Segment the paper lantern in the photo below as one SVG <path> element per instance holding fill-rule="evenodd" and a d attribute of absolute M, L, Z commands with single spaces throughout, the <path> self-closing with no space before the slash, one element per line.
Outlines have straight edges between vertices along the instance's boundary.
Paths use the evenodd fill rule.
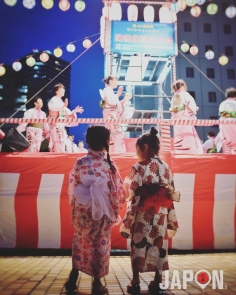
<path fill-rule="evenodd" d="M 232 18 L 236 16 L 236 7 L 232 6 L 230 6 L 226 9 L 225 13 L 228 18 Z"/>
<path fill-rule="evenodd" d="M 17 0 L 4 0 L 5 4 L 9 5 L 10 6 L 14 6 L 17 2 Z"/>
<path fill-rule="evenodd" d="M 101 16 L 100 21 L 100 44 L 102 48 L 104 48 L 105 40 L 105 16 Z"/>
<path fill-rule="evenodd" d="M 109 14 L 109 7 L 108 6 L 104 6 L 102 10 L 102 15 L 106 18 L 108 18 Z"/>
<path fill-rule="evenodd" d="M 172 3 L 170 7 L 170 10 L 175 13 L 178 13 L 180 9 L 177 3 Z"/>
<path fill-rule="evenodd" d="M 220 66 L 221 65 L 223 66 L 227 64 L 229 60 L 228 61 L 228 57 L 222 54 L 219 59 Z"/>
<path fill-rule="evenodd" d="M 208 14 L 212 15 L 216 14 L 218 10 L 218 6 L 216 4 L 212 3 L 208 5 L 206 9 Z"/>
<path fill-rule="evenodd" d="M 54 55 L 57 57 L 61 57 L 63 53 L 63 52 L 60 47 L 56 47 L 58 48 L 54 49 Z"/>
<path fill-rule="evenodd" d="M 22 64 L 18 61 L 17 61 L 12 64 L 12 68 L 17 72 L 21 70 L 22 68 Z"/>
<path fill-rule="evenodd" d="M 92 44 L 92 43 L 89 39 L 85 39 L 83 42 L 83 46 L 86 48 L 90 48 Z"/>
<path fill-rule="evenodd" d="M 40 55 L 40 60 L 43 62 L 47 62 L 49 58 L 49 56 L 46 52 L 42 52 Z"/>
<path fill-rule="evenodd" d="M 67 11 L 70 7 L 70 2 L 67 0 L 60 0 L 59 3 L 59 8 L 63 11 Z"/>
<path fill-rule="evenodd" d="M 26 59 L 26 64 L 31 67 L 35 65 L 35 59 L 31 56 Z"/>
<path fill-rule="evenodd" d="M 109 19 L 112 20 L 120 21 L 122 17 L 122 11 L 120 3 L 112 2 L 111 6 L 110 11 Z"/>
<path fill-rule="evenodd" d="M 23 6 L 28 9 L 32 9 L 36 4 L 35 0 L 23 0 Z"/>
<path fill-rule="evenodd" d="M 201 8 L 198 6 L 193 6 L 190 10 L 191 15 L 195 17 L 199 17 L 201 13 Z"/>
<path fill-rule="evenodd" d="M 207 1 L 205 0 L 196 0 L 196 3 L 199 5 L 201 5 L 205 3 Z"/>
<path fill-rule="evenodd" d="M 128 21 L 137 21 L 138 17 L 138 7 L 136 5 L 132 4 L 133 5 L 129 5 L 128 8 L 127 12 L 128 16 Z"/>
<path fill-rule="evenodd" d="M 186 0 L 186 4 L 189 6 L 193 6 L 196 5 L 196 0 Z"/>
<path fill-rule="evenodd" d="M 54 3 L 54 1 L 52 0 L 42 0 L 41 5 L 42 3 L 42 6 L 46 9 L 51 9 L 53 7 Z"/>
<path fill-rule="evenodd" d="M 172 15 L 168 7 L 164 6 L 162 6 L 159 10 L 159 22 L 162 23 L 172 23 Z"/>
<path fill-rule="evenodd" d="M 69 43 L 66 48 L 68 52 L 74 52 L 76 48 L 74 44 L 73 43 Z"/>
<path fill-rule="evenodd" d="M 181 48 L 181 51 L 186 52 L 188 51 L 190 47 L 187 43 L 183 41 L 183 43 L 180 48 Z"/>
<path fill-rule="evenodd" d="M 147 5 L 144 9 L 144 21 L 147 22 L 154 22 L 154 18 L 155 14 L 153 6 L 149 5 Z"/>
<path fill-rule="evenodd" d="M 199 51 L 197 46 L 195 45 L 191 46 L 191 48 L 189 50 L 189 51 L 191 55 L 196 55 L 198 52 Z"/>
<path fill-rule="evenodd" d="M 80 12 L 82 12 L 85 8 L 86 6 L 84 1 L 80 0 L 76 1 L 74 5 L 76 10 Z"/>
<path fill-rule="evenodd" d="M 179 10 L 182 11 L 184 11 L 186 9 L 187 5 L 185 0 L 179 0 L 177 3 L 178 7 L 179 5 Z"/>
<path fill-rule="evenodd" d="M 212 50 L 208 50 L 205 54 L 205 57 L 209 60 L 213 59 L 214 57 L 214 52 Z"/>
<path fill-rule="evenodd" d="M 3 76 L 6 72 L 6 70 L 4 66 L 2 65 L 0 65 L 0 76 Z"/>

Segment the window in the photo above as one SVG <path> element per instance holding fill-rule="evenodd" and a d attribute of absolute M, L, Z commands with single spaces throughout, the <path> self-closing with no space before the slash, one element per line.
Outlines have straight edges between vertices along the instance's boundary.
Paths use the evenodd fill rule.
<path fill-rule="evenodd" d="M 205 48 L 205 52 L 209 51 L 207 50 L 212 50 L 213 52 L 213 46 L 211 45 L 206 45 Z"/>
<path fill-rule="evenodd" d="M 186 77 L 193 78 L 194 76 L 194 68 L 190 67 L 187 67 L 186 70 Z"/>
<path fill-rule="evenodd" d="M 195 99 L 195 92 L 193 91 L 188 91 L 191 96 Z"/>
<path fill-rule="evenodd" d="M 231 46 L 226 46 L 225 49 L 225 55 L 228 56 L 233 56 L 233 47 Z"/>
<path fill-rule="evenodd" d="M 204 32 L 207 33 L 211 33 L 212 31 L 211 24 L 209 23 L 204 23 Z"/>
<path fill-rule="evenodd" d="M 208 92 L 208 101 L 211 102 L 216 102 L 217 101 L 216 98 L 216 92 Z"/>
<path fill-rule="evenodd" d="M 231 34 L 231 25 L 227 24 L 224 24 L 224 28 L 223 26 L 224 32 L 226 34 Z"/>
<path fill-rule="evenodd" d="M 214 68 L 207 68 L 207 77 L 210 78 L 215 78 L 215 72 Z"/>
<path fill-rule="evenodd" d="M 228 80 L 229 79 L 235 79 L 235 70 L 233 69 L 227 69 Z"/>
<path fill-rule="evenodd" d="M 187 32 L 191 32 L 192 31 L 191 27 L 191 23 L 187 22 L 184 22 L 184 31 Z"/>

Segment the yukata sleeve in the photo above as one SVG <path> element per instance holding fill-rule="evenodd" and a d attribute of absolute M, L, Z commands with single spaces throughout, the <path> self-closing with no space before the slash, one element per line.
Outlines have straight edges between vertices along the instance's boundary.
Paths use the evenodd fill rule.
<path fill-rule="evenodd" d="M 80 181 L 80 179 L 78 163 L 76 162 L 71 171 L 69 175 L 69 184 L 68 189 L 69 203 L 71 207 L 71 223 L 74 224 L 74 220 L 75 202 L 74 189 Z"/>
<path fill-rule="evenodd" d="M 132 201 L 135 196 L 135 193 L 138 187 L 142 186 L 142 178 L 140 174 L 136 168 L 137 167 L 133 166 L 124 181 L 124 185 L 126 200 L 127 202 Z"/>
<path fill-rule="evenodd" d="M 169 208 L 168 207 L 167 223 L 167 227 L 168 237 L 171 238 L 176 234 L 178 226 L 177 218 L 175 208 L 173 202 Z M 174 183 L 173 176 L 171 171 L 169 167 L 169 182 L 175 189 Z"/>
<path fill-rule="evenodd" d="M 193 97 L 187 92 L 185 94 L 185 98 L 187 105 L 187 106 L 190 110 L 191 111 L 195 114 L 197 113 L 197 106 Z"/>

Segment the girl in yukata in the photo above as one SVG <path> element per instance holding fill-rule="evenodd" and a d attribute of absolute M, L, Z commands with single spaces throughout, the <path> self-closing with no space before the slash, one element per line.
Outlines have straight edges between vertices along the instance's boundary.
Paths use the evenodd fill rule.
<path fill-rule="evenodd" d="M 131 247 L 130 252 L 133 275 L 131 282 L 127 287 L 127 291 L 131 294 L 137 294 L 140 290 L 140 284 L 139 273 L 148 272 L 155 272 L 154 280 L 148 286 L 149 290 L 155 294 L 159 294 L 159 291 L 165 293 L 158 287 L 162 280 L 161 272 L 169 269 L 168 262 L 168 237 L 172 237 L 176 233 L 178 226 L 173 201 L 179 201 L 180 194 L 174 190 L 174 185 L 171 171 L 168 165 L 159 158 L 158 154 L 160 147 L 160 142 L 157 136 L 158 131 L 152 126 L 150 131 L 138 138 L 136 145 L 136 153 L 140 161 L 134 165 L 125 180 L 124 185 L 127 201 L 131 201 L 123 221 L 122 228 L 130 228 Z M 121 235 L 127 238 L 129 237 L 124 235 L 120 229 Z"/>
<path fill-rule="evenodd" d="M 126 94 L 124 98 L 120 102 L 119 97 L 121 96 L 123 89 L 123 85 L 118 88 L 117 94 L 115 94 L 113 89 L 117 88 L 117 77 L 110 75 L 108 77 L 104 78 L 104 82 L 106 86 L 100 93 L 102 98 L 102 103 L 99 103 L 103 109 L 103 118 L 108 118 L 115 119 L 124 118 L 125 110 L 125 102 L 132 98 L 132 94 Z M 125 153 L 126 149 L 124 139 L 124 134 L 121 129 L 120 124 L 116 123 L 109 123 L 109 122 L 104 125 L 110 130 L 111 134 L 111 143 L 110 152 Z"/>
<path fill-rule="evenodd" d="M 48 118 L 55 118 L 64 119 L 69 118 L 76 119 L 77 117 L 76 113 L 83 113 L 84 110 L 83 107 L 77 106 L 72 112 L 68 107 L 68 101 L 67 97 L 63 103 L 62 97 L 65 95 L 65 89 L 64 85 L 59 83 L 53 87 L 53 91 L 55 95 L 50 100 L 48 104 L 49 114 Z M 60 153 L 64 153 L 65 151 L 67 135 L 64 133 L 65 127 L 70 127 L 79 125 L 77 123 L 49 123 L 50 133 L 50 151 Z"/>
<path fill-rule="evenodd" d="M 125 201 L 125 196 L 122 181 L 118 171 L 109 155 L 109 149 L 110 133 L 108 129 L 103 126 L 92 126 L 87 129 L 86 137 L 86 141 L 89 147 L 87 155 L 77 160 L 69 176 L 69 201 L 72 208 L 71 218 L 74 229 L 74 235 L 72 245 L 72 270 L 68 280 L 65 284 L 66 291 L 72 291 L 77 288 L 76 283 L 78 276 L 79 270 L 93 277 L 92 293 L 100 295 L 107 293 L 107 288 L 101 284 L 101 278 L 107 275 L 109 271 L 109 264 L 111 245 L 111 228 L 119 223 L 121 219 L 119 215 L 119 211 L 122 207 Z"/>
<path fill-rule="evenodd" d="M 176 81 L 173 85 L 174 95 L 172 98 L 170 110 L 172 113 L 172 119 L 179 119 L 192 120 L 196 119 L 196 113 L 199 108 L 196 104 L 194 99 L 187 91 L 187 87 L 185 82 L 181 79 Z M 193 125 L 174 125 L 174 145 L 175 153 L 182 154 L 202 154 L 203 150 L 202 145 L 195 128 Z"/>

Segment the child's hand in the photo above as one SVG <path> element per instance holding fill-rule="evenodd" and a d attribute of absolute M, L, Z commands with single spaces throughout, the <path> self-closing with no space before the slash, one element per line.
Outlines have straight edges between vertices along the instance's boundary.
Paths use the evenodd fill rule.
<path fill-rule="evenodd" d="M 65 98 L 64 103 L 66 107 L 68 106 L 69 102 L 67 98 Z"/>
<path fill-rule="evenodd" d="M 77 106 L 73 111 L 73 113 L 83 113 L 84 111 L 83 107 Z"/>

